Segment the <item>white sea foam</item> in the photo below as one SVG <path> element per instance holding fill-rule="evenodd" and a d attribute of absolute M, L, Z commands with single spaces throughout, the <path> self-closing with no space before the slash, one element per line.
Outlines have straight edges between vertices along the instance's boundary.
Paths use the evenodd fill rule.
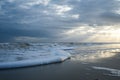
<path fill-rule="evenodd" d="M 66 49 L 65 47 L 63 48 L 62 49 L 56 46 L 51 46 L 47 44 L 48 45 L 44 44 L 46 45 L 38 46 L 30 46 L 28 49 L 20 48 L 19 49 L 17 48 L 10 50 L 12 49 L 4 49 L 4 46 L 2 45 L 3 46 L 1 50 L 0 48 L 0 66 L 1 70 L 3 68 L 14 68 L 19 67 L 32 66 L 37 65 L 48 64 L 52 63 L 61 62 L 69 58 L 70 58 L 71 55 L 67 52 L 63 50 L 65 48 Z M 69 48 L 67 47 L 68 50 Z M 13 48 L 13 45 L 12 46 Z"/>
<path fill-rule="evenodd" d="M 92 67 L 93 69 L 104 70 L 108 71 L 112 74 L 108 74 L 108 75 L 115 76 L 120 76 L 120 70 L 116 69 L 108 68 L 104 67 L 100 67 L 94 66 Z"/>

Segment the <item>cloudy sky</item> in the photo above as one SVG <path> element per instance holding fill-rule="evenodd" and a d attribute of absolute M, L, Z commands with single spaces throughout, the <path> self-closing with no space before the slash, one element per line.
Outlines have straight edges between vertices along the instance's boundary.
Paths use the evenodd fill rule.
<path fill-rule="evenodd" d="M 14 42 L 31 41 L 38 42 L 36 41 L 45 42 L 57 42 L 55 41 L 62 42 L 119 42 L 120 40 L 120 0 L 0 0 L 0 42 Z"/>

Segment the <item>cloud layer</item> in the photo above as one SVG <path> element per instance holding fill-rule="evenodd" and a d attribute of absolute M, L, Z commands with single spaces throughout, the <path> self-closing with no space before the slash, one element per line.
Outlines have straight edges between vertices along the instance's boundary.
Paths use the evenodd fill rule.
<path fill-rule="evenodd" d="M 48 41 L 52 42 L 57 41 L 70 41 L 85 42 L 83 41 L 90 42 L 88 41 L 97 42 L 95 41 L 103 42 L 112 41 L 113 39 L 112 40 L 113 37 L 118 40 L 115 42 L 119 41 L 120 36 L 114 37 L 115 36 L 110 37 L 109 36 L 111 35 L 115 35 L 116 33 L 115 32 L 117 28 L 119 31 L 120 19 L 120 1 L 118 0 L 63 0 L 65 1 L 57 0 L 1 0 L 0 3 L 0 38 L 1 36 L 0 42 L 13 41 L 29 41 L 27 40 L 34 41 L 44 41 L 48 42 Z M 110 38 L 108 39 L 100 39 L 101 38 L 105 38 L 108 37 Z M 99 41 L 98 38 L 98 36 L 99 37 Z"/>

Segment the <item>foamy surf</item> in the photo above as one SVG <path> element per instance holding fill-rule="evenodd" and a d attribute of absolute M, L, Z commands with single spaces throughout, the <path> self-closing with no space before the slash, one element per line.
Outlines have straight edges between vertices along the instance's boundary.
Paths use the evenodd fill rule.
<path fill-rule="evenodd" d="M 120 76 L 120 70 L 116 69 L 109 68 L 105 67 L 100 67 L 95 66 L 91 67 L 94 69 L 101 70 L 109 71 L 111 73 L 107 75 L 114 76 Z"/>
<path fill-rule="evenodd" d="M 70 58 L 71 55 L 67 52 L 63 50 L 65 48 L 61 49 L 59 47 L 55 46 L 44 45 L 41 47 L 31 46 L 27 49 L 19 48 L 21 49 L 15 48 L 14 50 L 12 49 L 13 50 L 6 49 L 8 50 L 3 49 L 2 48 L 0 52 L 1 52 L 0 62 L 1 60 L 0 65 L 0 69 L 12 68 L 25 67 L 30 66 L 41 65 L 54 63 L 61 62 L 69 58 Z M 5 55 L 2 53 L 6 53 Z M 68 46 L 67 49 L 69 49 Z"/>

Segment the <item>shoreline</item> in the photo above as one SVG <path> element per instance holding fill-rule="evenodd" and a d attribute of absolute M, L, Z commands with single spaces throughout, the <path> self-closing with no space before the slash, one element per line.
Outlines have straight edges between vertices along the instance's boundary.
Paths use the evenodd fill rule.
<path fill-rule="evenodd" d="M 65 61 L 70 59 L 72 57 L 69 57 L 64 60 L 62 60 L 50 63 L 39 64 L 31 65 L 27 66 L 29 65 L 25 66 L 21 66 L 15 67 L 0 67 L 0 70 L 7 70 L 14 69 L 12 70 L 16 69 L 27 68 L 40 66 L 44 66 L 48 65 L 57 64 L 65 62 Z"/>
<path fill-rule="evenodd" d="M 70 60 L 67 60 L 61 63 L 51 64 L 49 65 L 35 66 L 20 68 L 8 69 L 4 70 L 0 70 L 0 76 L 1 74 L 0 79 L 3 80 L 10 80 L 8 79 L 17 80 L 17 79 L 24 80 L 119 80 L 120 78 L 119 76 L 114 77 L 116 76 L 105 75 L 105 74 L 109 74 L 109 72 L 104 70 L 98 70 L 91 68 L 94 66 L 107 66 L 108 64 L 111 68 L 112 66 L 109 64 L 113 64 L 111 65 L 117 64 L 116 63 L 116 61 L 117 60 L 113 59 L 112 60 L 113 63 L 109 63 L 111 62 L 111 60 L 105 61 L 104 60 L 96 63 L 91 63 L 87 62 L 87 64 L 84 64 L 84 62 L 78 61 L 73 61 L 72 59 L 68 59 Z M 117 67 L 118 66 L 118 70 L 119 68 L 120 70 L 119 65 L 116 66 L 117 65 L 115 65 L 115 67 Z M 113 69 L 114 67 L 113 65 L 113 67 Z"/>

